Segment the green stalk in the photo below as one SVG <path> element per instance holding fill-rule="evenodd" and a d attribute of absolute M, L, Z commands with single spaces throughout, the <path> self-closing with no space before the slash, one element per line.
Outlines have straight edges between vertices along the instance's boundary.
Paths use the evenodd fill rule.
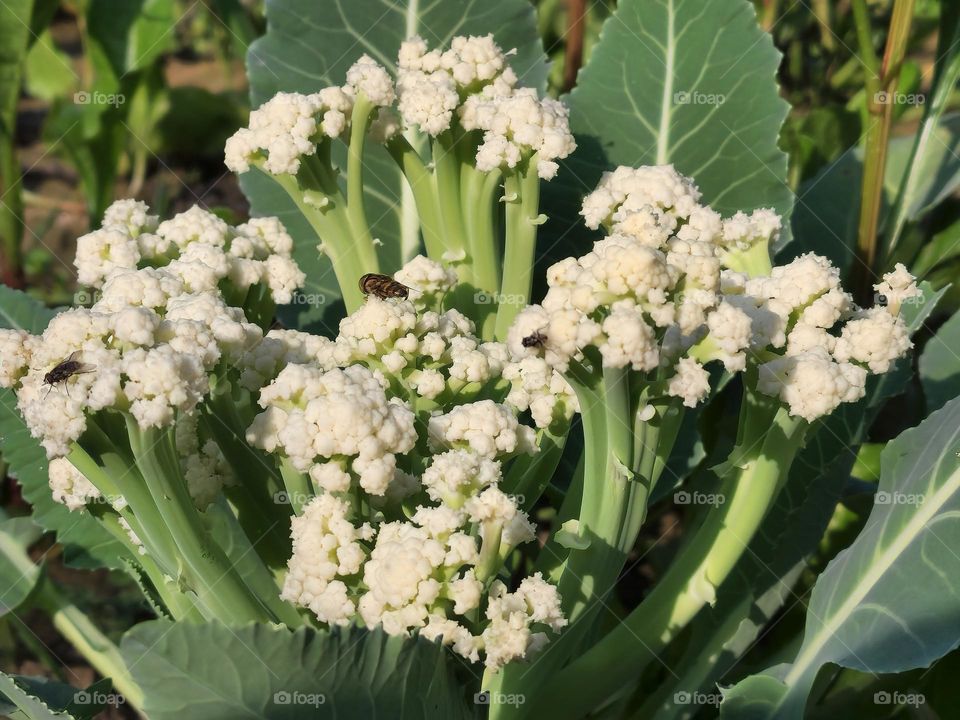
<path fill-rule="evenodd" d="M 191 499 L 176 458 L 171 428 L 150 428 L 142 430 L 133 417 L 128 415 L 126 421 L 134 457 L 154 500 L 169 528 L 182 558 L 182 574 L 188 585 L 194 589 L 205 606 L 216 613 L 220 620 L 229 624 L 240 624 L 252 621 L 269 621 L 274 620 L 245 584 L 222 550 L 210 537 Z"/>
<path fill-rule="evenodd" d="M 509 665 L 491 678 L 484 688 L 509 694 L 532 692 L 553 675 L 574 652 L 592 629 L 599 602 L 614 584 L 626 554 L 621 549 L 621 526 L 634 490 L 628 465 L 632 454 L 632 417 L 630 413 L 629 369 L 600 369 L 598 358 L 595 370 L 589 371 L 577 361 L 571 361 L 567 375 L 580 403 L 584 434 L 584 466 L 582 495 L 579 511 L 579 535 L 583 545 L 569 549 L 557 584 L 565 617 L 570 621 L 566 629 L 531 666 Z M 506 707 L 491 708 L 491 718 L 510 713 Z"/>
<path fill-rule="evenodd" d="M 288 458 L 284 458 L 281 463 L 281 475 L 289 503 L 297 515 L 301 515 L 308 498 L 312 497 L 313 493 L 309 478 L 294 467 Z"/>
<path fill-rule="evenodd" d="M 467 241 L 460 195 L 460 163 L 451 131 L 445 131 L 436 137 L 432 144 L 435 171 L 434 178 L 440 214 L 446 235 L 448 249 L 456 253 L 467 252 Z M 470 263 L 461 263 L 457 267 L 461 282 L 473 284 L 473 275 Z"/>
<path fill-rule="evenodd" d="M 857 262 L 853 270 L 855 296 L 862 304 L 870 298 L 877 261 L 877 247 L 879 218 L 882 204 L 888 142 L 895 102 L 893 96 L 896 92 L 902 63 L 905 55 L 913 16 L 914 0 L 895 0 L 883 61 L 878 74 L 869 67 L 866 85 L 867 95 L 868 127 L 865 148 L 857 247 Z M 864 26 L 863 16 L 866 11 L 862 8 L 854 15 L 858 26 L 858 36 L 862 49 L 872 47 L 868 41 L 868 28 Z M 883 93 L 887 102 L 880 102 Z"/>
<path fill-rule="evenodd" d="M 496 170 L 486 174 L 480 173 L 471 167 L 467 166 L 474 177 L 472 196 L 464 198 L 464 204 L 474 209 L 473 220 L 467 228 L 477 287 L 493 296 L 498 294 L 501 275 L 497 230 L 500 209 L 497 197 L 500 190 L 502 177 L 500 171 Z M 480 318 L 480 336 L 485 339 L 494 337 L 496 317 L 492 307 L 483 308 L 489 311 Z"/>
<path fill-rule="evenodd" d="M 403 135 L 397 134 L 386 146 L 394 160 L 400 168 L 413 194 L 428 257 L 439 262 L 447 250 L 440 211 L 434 189 L 434 175 L 426 168 L 417 152 Z"/>
<path fill-rule="evenodd" d="M 639 677 L 645 668 L 689 623 L 706 604 L 713 602 L 716 590 L 729 575 L 751 541 L 786 480 L 793 459 L 803 440 L 807 426 L 803 420 L 791 418 L 783 408 L 777 409 L 772 425 L 761 401 L 741 411 L 753 414 L 745 426 L 744 439 L 731 456 L 721 492 L 727 500 L 723 505 L 710 511 L 648 597 L 617 627 L 538 690 L 533 705 L 526 710 L 535 717 L 580 718 Z M 767 431 L 756 434 L 761 427 Z"/>
<path fill-rule="evenodd" d="M 130 539 L 125 528 L 121 526 L 118 520 L 119 516 L 111 512 L 103 515 L 99 518 L 100 522 L 111 535 L 128 549 L 138 566 L 150 580 L 165 608 L 175 621 L 203 622 L 204 615 L 189 596 L 177 588 L 172 580 L 153 559 L 148 552 L 141 554 L 138 546 Z M 142 539 L 138 528 L 132 521 L 128 520 L 137 535 Z"/>
<path fill-rule="evenodd" d="M 86 435 L 87 449 L 75 444 L 69 456 L 71 463 L 95 485 L 104 495 L 123 496 L 135 520 L 131 525 L 150 554 L 154 556 L 165 573 L 176 580 L 179 564 L 176 546 L 165 522 L 151 496 L 144 479 L 130 458 L 122 456 L 95 422 L 89 422 Z"/>
<path fill-rule="evenodd" d="M 531 292 L 536 243 L 537 228 L 541 221 L 539 210 L 540 181 L 537 172 L 537 155 L 535 154 L 514 171 L 507 173 L 504 179 L 505 217 L 505 245 L 500 293 L 495 326 L 495 337 L 501 341 L 505 340 L 509 328 L 520 309 L 528 303 Z"/>
<path fill-rule="evenodd" d="M 355 99 L 351 117 L 351 126 L 347 166 L 347 212 L 353 235 L 350 251 L 356 252 L 358 261 L 368 268 L 367 272 L 376 272 L 378 268 L 378 261 L 365 209 L 364 190 L 364 167 L 363 158 L 365 142 L 372 120 L 375 107 L 361 91 Z"/>
<path fill-rule="evenodd" d="M 142 709 L 143 699 L 143 692 L 133 679 L 129 669 L 118 648 L 90 619 L 84 612 L 64 598 L 51 582 L 43 580 L 37 598 L 38 604 L 50 614 L 53 624 L 63 637 L 68 640 L 96 671 L 105 677 L 110 678 L 113 687 L 124 697 L 125 701 L 138 710 Z"/>

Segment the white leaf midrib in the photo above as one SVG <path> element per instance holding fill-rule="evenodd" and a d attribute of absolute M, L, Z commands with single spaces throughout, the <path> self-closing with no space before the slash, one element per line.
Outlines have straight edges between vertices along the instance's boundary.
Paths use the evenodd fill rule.
<path fill-rule="evenodd" d="M 675 54 L 675 23 L 674 0 L 667 0 L 667 33 L 666 44 L 665 73 L 661 103 L 661 113 L 657 143 L 657 164 L 662 165 L 667 163 L 669 159 L 669 150 L 670 128 L 672 116 Z"/>

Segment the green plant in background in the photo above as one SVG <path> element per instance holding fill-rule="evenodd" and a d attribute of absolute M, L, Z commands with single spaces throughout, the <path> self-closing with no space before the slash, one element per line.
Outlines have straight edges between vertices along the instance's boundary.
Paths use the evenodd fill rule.
<path fill-rule="evenodd" d="M 572 93 L 558 101 L 545 97 L 549 75 L 531 8 L 522 0 L 475 7 L 357 2 L 329 11 L 304 0 L 269 4 L 266 35 L 249 49 L 250 82 L 256 111 L 226 143 L 226 164 L 239 174 L 257 218 L 237 225 L 196 207 L 163 222 L 142 203 L 120 200 L 106 208 L 101 228 L 78 239 L 75 265 L 96 304 L 54 313 L 21 293 L 2 289 L 0 446 L 34 508 L 33 522 L 57 534 L 72 565 L 124 570 L 137 581 L 158 619 L 130 627 L 116 647 L 61 595 L 41 584 L 32 597 L 126 699 L 152 718 L 283 717 L 667 717 L 782 718 L 892 715 L 904 704 L 940 706 L 938 673 L 912 675 L 955 650 L 955 511 L 960 494 L 957 315 L 931 337 L 927 327 L 949 290 L 910 275 L 950 266 L 950 229 L 923 242 L 950 214 L 949 195 L 956 187 L 949 105 L 958 13 L 942 11 L 936 74 L 916 137 L 886 142 L 893 108 L 873 96 L 909 88 L 902 65 L 910 4 L 894 2 L 887 66 L 844 71 L 861 82 L 865 144 L 825 166 L 800 127 L 838 128 L 827 115 L 787 127 L 797 147 L 792 167 L 777 141 L 788 110 L 774 78 L 780 59 L 749 3 L 623 0 L 602 27 Z M 0 527 L 0 570 L 18 590 L 10 605 L 27 602 L 41 573 L 25 555 L 38 531 L 22 517 Z M 0 691 L 26 717 L 91 714 L 59 685 L 3 675 Z M 654 582 L 641 600 L 628 598 L 630 572 L 657 519 L 680 509 L 684 534 L 670 559 L 650 562 Z M 844 54 L 828 4 L 814 3 L 812 17 L 827 66 Z M 867 46 L 880 22 L 859 5 L 850 31 Z M 857 245 L 881 227 L 871 276 L 858 265 Z M 866 277 L 875 297 L 858 305 L 844 289 L 843 278 Z M 788 183 L 818 172 L 796 203 Z M 867 104 L 888 124 L 870 132 Z M 908 589 L 936 585 L 920 602 Z M 890 423 L 904 397 L 913 404 Z"/>

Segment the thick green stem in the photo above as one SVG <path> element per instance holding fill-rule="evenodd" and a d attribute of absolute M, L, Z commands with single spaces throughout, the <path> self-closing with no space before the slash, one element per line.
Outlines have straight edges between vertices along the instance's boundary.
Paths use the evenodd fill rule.
<path fill-rule="evenodd" d="M 913 14 L 914 0 L 895 0 L 886 47 L 878 78 L 868 70 L 866 87 L 867 93 L 868 127 L 865 147 L 857 246 L 857 264 L 853 267 L 854 292 L 858 302 L 865 303 L 870 299 L 877 259 L 878 226 L 882 203 L 888 143 L 901 66 L 905 55 Z"/>
<path fill-rule="evenodd" d="M 474 266 L 475 282 L 477 287 L 492 296 L 499 295 L 501 269 L 498 238 L 498 221 L 500 214 L 500 204 L 498 200 L 501 186 L 501 174 L 498 170 L 486 174 L 481 173 L 470 167 L 469 171 L 473 177 L 471 188 L 474 192 L 468 197 L 464 197 L 464 205 L 473 208 L 472 219 L 467 228 L 470 246 L 470 254 Z M 482 308 L 479 319 L 480 336 L 485 339 L 492 339 L 495 333 L 496 317 L 495 306 L 487 305 Z"/>
<path fill-rule="evenodd" d="M 580 718 L 642 674 L 643 670 L 689 623 L 705 605 L 714 601 L 716 590 L 728 576 L 744 553 L 783 485 L 796 452 L 802 443 L 807 425 L 802 420 L 791 418 L 783 408 L 777 411 L 772 424 L 761 408 L 756 423 L 747 423 L 743 440 L 734 451 L 721 491 L 726 502 L 707 512 L 705 519 L 651 593 L 622 623 L 538 690 L 534 704 L 525 709 L 530 716 Z M 767 427 L 760 443 L 753 433 L 756 427 Z"/>
<path fill-rule="evenodd" d="M 526 166 L 506 175 L 503 182 L 503 197 L 506 204 L 503 264 L 503 278 L 500 283 L 500 294 L 497 312 L 496 336 L 498 340 L 504 340 L 516 314 L 530 301 L 530 290 L 533 285 L 533 265 L 536 259 L 537 229 L 541 222 L 540 211 L 540 179 L 537 175 L 537 155 L 527 161 Z"/>
<path fill-rule="evenodd" d="M 89 422 L 84 440 L 88 447 L 74 446 L 69 456 L 71 463 L 83 474 L 107 497 L 123 497 L 133 516 L 132 526 L 144 545 L 166 574 L 176 579 L 178 566 L 178 552 L 170 532 L 149 491 L 145 480 L 133 463 L 133 459 L 122 454 L 95 422 Z"/>
<path fill-rule="evenodd" d="M 405 137 L 398 134 L 387 145 L 388 150 L 402 171 L 414 197 L 421 230 L 428 257 L 438 262 L 442 261 L 447 248 L 445 241 L 442 220 L 438 203 L 434 190 L 434 178 L 431 172 L 426 168 L 417 152 Z"/>
<path fill-rule="evenodd" d="M 365 142 L 376 107 L 361 93 L 355 98 L 351 119 L 351 126 L 347 165 L 347 213 L 353 233 L 353 241 L 349 250 L 356 253 L 360 262 L 370 269 L 366 272 L 377 272 L 378 262 L 372 236 L 365 209 L 364 190 L 364 165 L 363 158 Z"/>
<path fill-rule="evenodd" d="M 503 342 L 515 316 L 528 303 L 531 291 L 536 247 L 537 228 L 541 222 L 539 211 L 540 180 L 537 174 L 537 158 L 535 154 L 513 172 L 508 173 L 504 178 L 505 218 L 505 244 L 502 274 L 494 337 Z"/>
<path fill-rule="evenodd" d="M 132 416 L 127 416 L 127 426 L 134 457 L 154 500 L 170 530 L 181 556 L 181 575 L 188 585 L 194 589 L 205 606 L 216 613 L 220 620 L 229 624 L 240 624 L 252 621 L 267 621 L 274 620 L 245 584 L 222 550 L 210 537 L 194 505 L 180 471 L 174 448 L 171 428 L 141 430 Z"/>
<path fill-rule="evenodd" d="M 362 304 L 364 298 L 358 286 L 358 280 L 365 272 L 378 272 L 378 265 L 371 241 L 365 243 L 353 238 L 353 230 L 346 202 L 338 186 L 328 159 L 329 149 L 325 143 L 318 151 L 318 156 L 307 156 L 302 159 L 300 171 L 297 176 L 288 174 L 268 175 L 287 193 L 322 241 L 325 253 L 330 259 L 348 312 L 352 312 Z M 321 149 L 325 149 L 325 153 L 321 156 Z"/>
<path fill-rule="evenodd" d="M 449 130 L 437 136 L 432 145 L 435 170 L 434 181 L 439 208 L 449 250 L 459 255 L 467 252 L 467 240 L 460 195 L 460 162 L 455 146 L 455 141 Z M 472 283 L 473 279 L 472 268 L 468 262 L 457 265 L 461 282 Z"/>

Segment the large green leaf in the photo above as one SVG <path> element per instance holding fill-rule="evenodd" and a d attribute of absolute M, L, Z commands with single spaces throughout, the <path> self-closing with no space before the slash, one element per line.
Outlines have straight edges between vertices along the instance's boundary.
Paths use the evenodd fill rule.
<path fill-rule="evenodd" d="M 682 173 L 693 177 L 703 193 L 705 201 L 724 214 L 766 206 L 773 207 L 786 218 L 792 208 L 792 194 L 786 183 L 787 157 L 777 146 L 778 133 L 790 107 L 779 96 L 775 75 L 781 59 L 769 36 L 759 28 L 752 3 L 745 0 L 623 0 L 603 27 L 600 39 L 569 98 L 571 125 L 579 146 L 555 180 L 544 188 L 550 221 L 544 226 L 549 240 L 587 247 L 588 239 L 577 214 L 582 196 L 594 188 L 602 171 L 618 165 L 632 166 L 671 163 Z"/>
<path fill-rule="evenodd" d="M 419 34 L 432 46 L 443 46 L 457 34 L 483 35 L 491 33 L 503 48 L 517 48 L 509 62 L 526 86 L 541 87 L 546 79 L 546 65 L 536 28 L 534 10 L 526 0 L 467 0 L 463 2 L 423 2 L 408 0 L 384 3 L 379 0 L 339 0 L 323 3 L 312 0 L 289 0 L 267 3 L 268 32 L 250 47 L 247 59 L 254 108 L 280 91 L 314 92 L 322 87 L 344 83 L 346 71 L 364 52 L 393 71 L 399 46 L 404 39 Z M 329 261 L 317 255 L 318 240 L 309 225 L 282 190 L 264 175 L 253 171 L 244 175 L 241 183 L 256 215 L 278 215 L 296 241 L 295 257 L 308 276 L 302 302 L 288 308 L 287 319 L 299 326 L 311 325 L 320 329 L 335 322 L 342 308 L 336 302 L 340 295 Z M 374 236 L 382 241 L 381 263 L 386 272 L 395 270 L 421 246 L 414 202 L 397 167 L 382 148 L 371 147 L 365 157 L 365 205 Z"/>
<path fill-rule="evenodd" d="M 406 720 L 472 717 L 466 691 L 453 675 L 453 667 L 459 665 L 444 647 L 419 639 L 392 637 L 382 632 L 353 627 L 321 632 L 306 627 L 293 632 L 285 628 L 259 624 L 232 629 L 220 624 L 184 624 L 154 621 L 139 625 L 125 635 L 121 647 L 136 682 L 144 691 L 143 712 L 153 720 L 230 720 L 324 718 L 402 718 Z"/>
<path fill-rule="evenodd" d="M 848 270 L 853 262 L 858 226 L 859 196 L 862 177 L 862 147 L 849 150 L 800 189 L 793 221 L 794 236 L 798 241 L 787 250 L 792 255 L 812 251 L 825 255 L 844 271 Z M 915 176 L 909 201 L 905 206 L 907 219 L 916 220 L 960 186 L 960 116 L 952 115 L 942 120 L 938 127 L 930 129 L 924 152 L 914 165 L 910 164 L 914 137 L 901 137 L 890 140 L 885 178 L 881 221 L 887 217 L 907 170 L 911 168 L 911 177 Z"/>
<path fill-rule="evenodd" d="M 955 551 L 960 535 L 960 397 L 886 445 L 882 458 L 882 472 L 876 503 L 864 529 L 852 546 L 837 555 L 819 578 L 809 601 L 804 639 L 795 660 L 746 679 L 725 693 L 720 716 L 727 718 L 801 718 L 817 671 L 827 663 L 880 674 L 925 667 L 960 644 L 960 558 Z"/>
<path fill-rule="evenodd" d="M 0 388 L 0 451 L 9 468 L 10 474 L 18 479 L 24 497 L 33 507 L 33 518 L 38 525 L 57 534 L 58 541 L 64 545 L 66 557 L 70 564 L 83 567 L 108 567 L 118 569 L 123 567 L 122 559 L 128 555 L 123 546 L 106 532 L 94 518 L 84 511 L 71 512 L 64 506 L 53 501 L 48 484 L 48 464 L 44 450 L 31 435 L 17 409 L 15 392 Z M 24 293 L 0 285 L 0 328 L 18 328 L 37 334 L 43 331 L 54 312 Z"/>
<path fill-rule="evenodd" d="M 960 313 L 956 313 L 939 329 L 935 336 L 928 341 L 919 360 L 919 372 L 929 410 L 938 409 L 951 399 L 960 395 Z"/>

